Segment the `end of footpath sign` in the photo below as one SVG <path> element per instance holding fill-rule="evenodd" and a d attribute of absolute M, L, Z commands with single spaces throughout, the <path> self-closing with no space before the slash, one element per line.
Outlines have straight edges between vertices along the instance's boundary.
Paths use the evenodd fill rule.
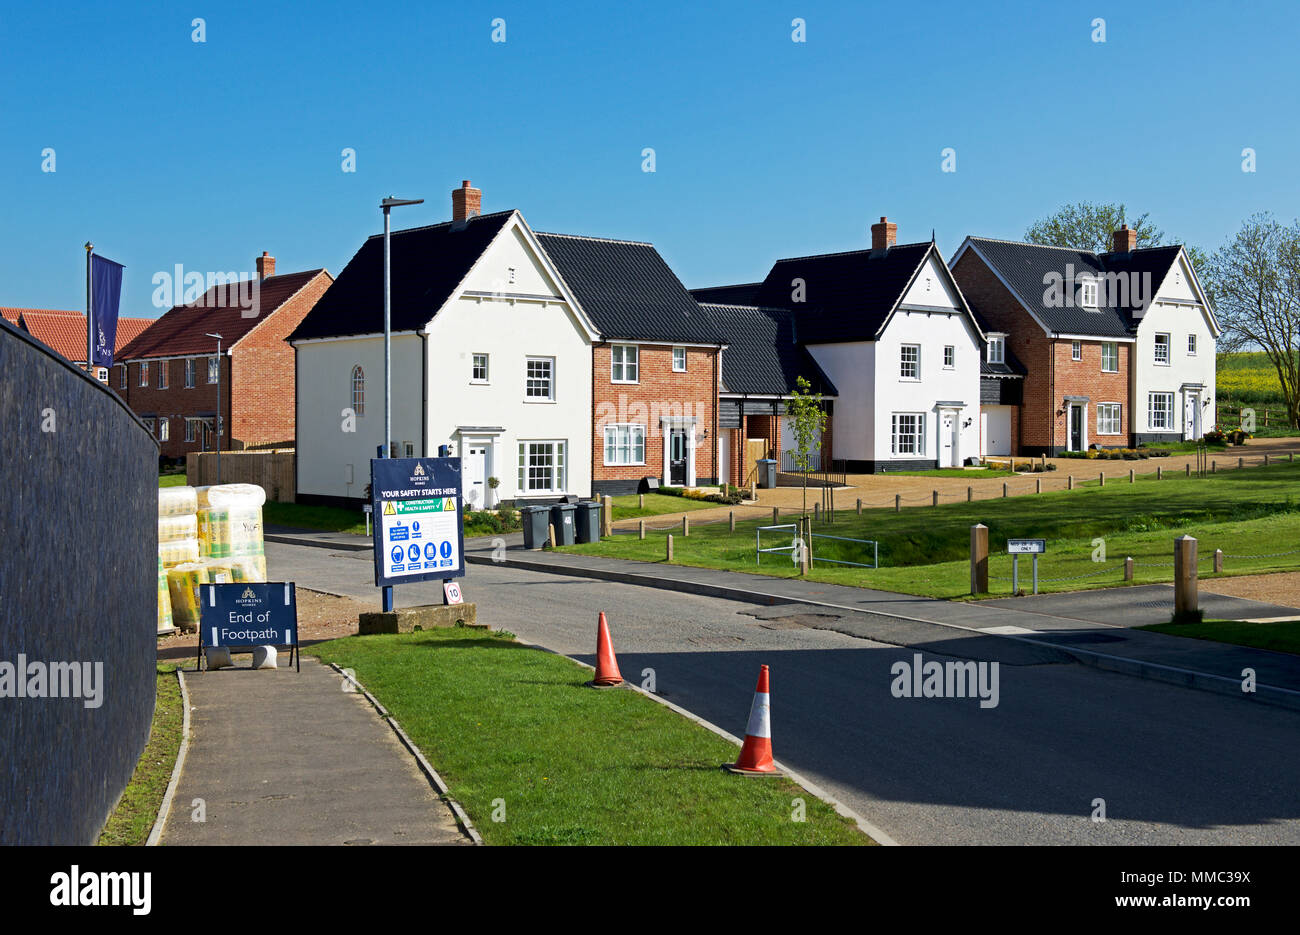
<path fill-rule="evenodd" d="M 290 647 L 299 666 L 295 584 L 291 582 L 246 583 L 200 584 L 199 658 L 205 648 L 250 648 L 260 646 Z"/>

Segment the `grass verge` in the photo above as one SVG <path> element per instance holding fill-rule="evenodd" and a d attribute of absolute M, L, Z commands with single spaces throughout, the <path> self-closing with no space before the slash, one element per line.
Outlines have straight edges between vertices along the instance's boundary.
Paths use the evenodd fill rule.
<path fill-rule="evenodd" d="M 358 678 L 393 713 L 407 733 L 435 765 L 488 844 L 696 845 L 867 844 L 872 841 L 844 818 L 788 780 L 730 776 L 718 767 L 736 758 L 737 748 L 665 707 L 630 690 L 599 691 L 583 687 L 591 672 L 564 657 L 523 646 L 507 635 L 464 628 L 404 634 L 345 638 L 311 647 L 322 660 L 354 669 Z M 797 798 L 806 802 L 806 821 L 792 820 Z M 737 698 L 739 717 L 749 699 Z"/>
<path fill-rule="evenodd" d="M 157 690 L 156 703 L 149 740 L 129 783 L 99 837 L 97 844 L 116 846 L 139 846 L 145 844 L 157 817 L 180 748 L 183 719 L 182 698 L 173 665 L 160 664 L 157 671 Z"/>
<path fill-rule="evenodd" d="M 866 510 L 861 517 L 848 510 L 840 511 L 838 523 L 817 525 L 813 532 L 879 542 L 880 569 L 815 564 L 811 580 L 950 598 L 969 592 L 969 527 L 980 522 L 989 527 L 991 592 L 996 597 L 1010 594 L 1011 558 L 1004 553 L 1006 538 L 1048 538 L 1048 554 L 1040 561 L 1040 590 L 1050 592 L 1123 585 L 1123 559 L 1131 555 L 1136 561 L 1134 584 L 1172 580 L 1172 538 L 1183 533 L 1198 537 L 1201 575 L 1209 577 L 1214 549 L 1225 551 L 1225 575 L 1296 569 L 1300 564 L 1300 553 L 1290 554 L 1300 538 L 1300 462 L 1223 472 L 1204 477 L 1138 475 L 1135 484 L 1114 478 L 1103 488 L 1094 480 L 1067 491 L 911 508 Z M 725 524 L 702 526 L 674 539 L 674 563 L 785 577 L 798 574 L 791 560 L 779 554 L 764 555 L 761 566 L 755 564 L 755 528 L 771 521 L 765 518 L 739 522 L 733 535 Z M 657 532 L 643 540 L 622 534 L 596 543 L 567 547 L 564 551 L 662 563 L 664 534 Z M 870 561 L 870 547 L 814 538 L 813 556 Z M 1030 562 L 1020 562 L 1022 586 L 1029 588 Z M 764 533 L 764 546 L 780 544 L 775 534 Z"/>
<path fill-rule="evenodd" d="M 1300 654 L 1300 621 L 1263 624 L 1229 620 L 1212 620 L 1194 624 L 1174 624 L 1170 623 L 1144 626 L 1139 628 L 1156 632 L 1195 639 L 1208 640 L 1280 652 Z"/>
<path fill-rule="evenodd" d="M 612 498 L 613 506 L 613 520 L 630 519 L 719 507 L 718 503 L 696 500 L 681 496 L 648 493 L 644 495 L 645 508 L 638 507 L 638 495 L 617 496 Z"/>

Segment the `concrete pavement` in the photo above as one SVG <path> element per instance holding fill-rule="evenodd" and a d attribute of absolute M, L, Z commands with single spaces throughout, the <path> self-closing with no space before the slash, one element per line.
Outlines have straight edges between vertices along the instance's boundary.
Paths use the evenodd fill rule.
<path fill-rule="evenodd" d="M 313 658 L 304 656 L 300 673 L 283 667 L 275 672 L 241 667 L 185 674 L 193 710 L 191 743 L 161 841 L 164 845 L 280 845 L 467 844 L 447 805 L 436 796 L 412 758 L 360 693 L 342 691 L 343 679 Z"/>

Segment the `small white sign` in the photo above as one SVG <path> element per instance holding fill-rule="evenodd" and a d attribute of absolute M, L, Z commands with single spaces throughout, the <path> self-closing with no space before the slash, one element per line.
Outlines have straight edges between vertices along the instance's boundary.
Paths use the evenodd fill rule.
<path fill-rule="evenodd" d="M 444 590 L 448 603 L 453 605 L 463 603 L 463 598 L 460 587 L 458 582 L 452 581 L 448 581 L 444 583 Z"/>
<path fill-rule="evenodd" d="M 1007 542 L 1007 554 L 1044 554 L 1046 550 L 1046 539 L 1009 539 Z"/>

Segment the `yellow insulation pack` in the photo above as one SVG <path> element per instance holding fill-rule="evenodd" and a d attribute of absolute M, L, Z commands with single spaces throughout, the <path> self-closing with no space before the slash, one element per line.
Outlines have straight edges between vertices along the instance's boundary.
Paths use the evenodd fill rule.
<path fill-rule="evenodd" d="M 201 555 L 206 558 L 264 557 L 264 546 L 262 522 L 262 506 L 265 501 L 265 494 L 261 487 L 245 484 L 233 484 L 199 488 L 198 524 Z"/>
<path fill-rule="evenodd" d="M 157 628 L 159 633 L 173 629 L 173 622 L 167 575 L 160 555 L 158 565 L 158 613 Z"/>
<path fill-rule="evenodd" d="M 198 563 L 183 563 L 167 571 L 167 582 L 171 605 L 174 625 L 185 631 L 192 631 L 198 628 L 200 620 L 200 604 L 199 585 L 209 583 L 207 567 Z"/>
<path fill-rule="evenodd" d="M 159 505 L 158 516 L 177 516 L 196 513 L 198 506 L 196 488 L 188 486 L 177 486 L 175 487 L 159 488 L 158 495 Z"/>

